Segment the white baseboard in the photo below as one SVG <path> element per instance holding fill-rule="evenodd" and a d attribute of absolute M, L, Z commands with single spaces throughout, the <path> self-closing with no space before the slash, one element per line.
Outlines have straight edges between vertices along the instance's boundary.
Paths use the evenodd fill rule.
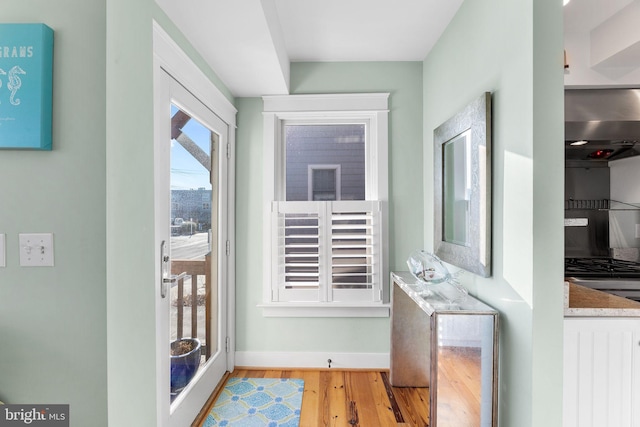
<path fill-rule="evenodd" d="M 235 365 L 245 367 L 268 368 L 285 368 L 289 369 L 304 368 L 314 368 L 321 369 L 325 368 L 350 369 L 389 369 L 390 363 L 390 357 L 389 353 L 344 353 L 322 352 L 249 352 L 237 351 L 235 354 Z M 330 367 L 328 360 L 331 359 Z"/>

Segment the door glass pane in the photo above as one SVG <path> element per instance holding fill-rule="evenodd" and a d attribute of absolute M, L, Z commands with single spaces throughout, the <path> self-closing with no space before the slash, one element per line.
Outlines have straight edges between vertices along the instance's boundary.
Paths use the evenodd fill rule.
<path fill-rule="evenodd" d="M 316 182 L 312 175 L 316 173 L 325 175 L 324 179 L 334 181 L 330 183 L 325 181 L 326 188 L 318 189 L 316 200 L 365 200 L 366 173 L 365 162 L 365 124 L 345 124 L 315 125 L 285 124 L 284 129 L 285 141 L 286 201 L 303 201 L 314 200 L 315 190 L 309 192 L 309 182 Z M 328 164 L 332 170 L 328 171 Z M 335 187 L 339 182 L 339 188 Z M 339 199 L 336 194 L 340 194 Z"/>
<path fill-rule="evenodd" d="M 217 164 L 214 149 L 219 136 L 177 107 L 172 105 L 171 112 L 171 124 L 172 128 L 170 158 L 170 227 L 171 231 L 170 246 L 172 282 L 170 288 L 171 389 L 172 400 L 184 389 L 202 366 L 217 350 L 217 263 L 216 244 L 218 185 L 211 179 L 218 176 L 211 169 Z"/>

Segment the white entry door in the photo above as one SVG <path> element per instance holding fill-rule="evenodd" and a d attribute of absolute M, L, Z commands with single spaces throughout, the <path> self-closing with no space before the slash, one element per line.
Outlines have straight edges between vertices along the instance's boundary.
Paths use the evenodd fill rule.
<path fill-rule="evenodd" d="M 157 253 L 157 354 L 158 376 L 157 395 L 159 412 L 158 417 L 162 426 L 183 426 L 190 425 L 228 368 L 227 360 L 228 242 L 228 146 L 229 126 L 187 89 L 164 70 L 155 79 L 155 123 L 156 128 L 155 149 L 155 229 Z"/>

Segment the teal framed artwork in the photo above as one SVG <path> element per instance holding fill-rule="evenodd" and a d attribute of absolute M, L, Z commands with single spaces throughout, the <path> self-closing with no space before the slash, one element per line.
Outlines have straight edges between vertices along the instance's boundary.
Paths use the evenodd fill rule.
<path fill-rule="evenodd" d="M 53 63 L 53 30 L 44 24 L 0 24 L 0 149 L 19 149 L 52 150 L 52 85 Z"/>

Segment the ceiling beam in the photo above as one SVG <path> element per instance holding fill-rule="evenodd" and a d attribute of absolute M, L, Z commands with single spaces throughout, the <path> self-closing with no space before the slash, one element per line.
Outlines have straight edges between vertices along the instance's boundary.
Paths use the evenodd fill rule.
<path fill-rule="evenodd" d="M 590 45 L 591 67 L 597 71 L 607 75 L 620 77 L 640 67 L 640 21 L 640 2 L 635 1 L 593 29 L 590 33 Z"/>

